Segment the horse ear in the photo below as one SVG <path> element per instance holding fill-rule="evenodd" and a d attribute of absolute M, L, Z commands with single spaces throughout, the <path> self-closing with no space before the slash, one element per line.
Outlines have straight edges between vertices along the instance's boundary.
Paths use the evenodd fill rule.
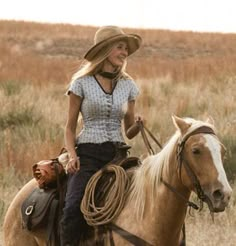
<path fill-rule="evenodd" d="M 174 124 L 176 128 L 180 130 L 181 134 L 184 135 L 187 131 L 191 125 L 191 123 L 187 123 L 184 119 L 181 118 L 176 116 L 177 115 L 172 115 L 172 119 Z"/>
<path fill-rule="evenodd" d="M 208 123 L 214 126 L 215 125 L 214 120 L 212 116 L 208 116 L 207 120 L 206 118 L 206 123 Z"/>

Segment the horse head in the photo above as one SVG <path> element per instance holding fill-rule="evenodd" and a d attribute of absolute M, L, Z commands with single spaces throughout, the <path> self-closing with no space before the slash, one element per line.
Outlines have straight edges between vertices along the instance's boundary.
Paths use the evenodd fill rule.
<path fill-rule="evenodd" d="M 232 190 L 227 179 L 223 164 L 223 161 L 226 150 L 224 146 L 220 141 L 216 135 L 213 123 L 210 121 L 203 122 L 188 118 L 185 119 L 173 116 L 173 122 L 180 134 L 177 149 L 177 155 L 179 175 L 184 186 L 197 194 L 201 201 L 206 202 L 211 212 L 220 212 L 224 211 L 226 206 L 228 205 Z"/>

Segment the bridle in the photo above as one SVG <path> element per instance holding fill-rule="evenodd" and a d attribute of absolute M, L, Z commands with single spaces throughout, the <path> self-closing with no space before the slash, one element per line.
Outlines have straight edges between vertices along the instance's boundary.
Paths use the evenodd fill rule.
<path fill-rule="evenodd" d="M 208 134 L 215 135 L 215 133 L 212 128 L 211 128 L 207 126 L 201 126 L 192 132 L 188 134 L 185 135 L 181 141 L 179 141 L 176 152 L 176 156 L 178 164 L 179 176 L 181 179 L 181 173 L 182 167 L 183 165 L 185 169 L 187 174 L 191 181 L 195 189 L 197 195 L 200 201 L 200 210 L 201 210 L 203 206 L 203 202 L 207 202 L 208 206 L 212 208 L 212 202 L 204 192 L 198 179 L 196 175 L 186 160 L 184 160 L 183 155 L 183 150 L 186 142 L 191 136 L 199 134 Z M 196 205 L 192 207 L 195 209 Z M 190 207 L 193 204 L 191 203 Z"/>
<path fill-rule="evenodd" d="M 183 136 L 183 138 L 179 140 L 176 151 L 176 159 L 177 159 L 179 175 L 179 176 L 181 180 L 181 176 L 182 166 L 184 166 L 185 170 L 193 185 L 197 195 L 200 201 L 200 207 L 196 204 L 192 202 L 187 199 L 173 187 L 162 178 L 161 179 L 162 183 L 170 190 L 183 200 L 185 201 L 188 206 L 193 208 L 197 210 L 201 210 L 203 207 L 203 202 L 206 202 L 208 204 L 209 208 L 212 208 L 212 202 L 204 192 L 198 179 L 196 175 L 186 160 L 184 160 L 183 156 L 183 152 L 185 145 L 186 142 L 191 136 L 199 134 L 207 134 L 216 135 L 212 128 L 208 126 L 200 126 L 193 131 Z M 145 144 L 148 150 L 149 154 L 155 154 L 153 149 L 148 139 L 147 134 L 148 133 L 149 135 L 159 147 L 161 149 L 163 148 L 159 142 L 150 131 L 146 128 L 142 122 L 139 122 L 139 127 Z"/>

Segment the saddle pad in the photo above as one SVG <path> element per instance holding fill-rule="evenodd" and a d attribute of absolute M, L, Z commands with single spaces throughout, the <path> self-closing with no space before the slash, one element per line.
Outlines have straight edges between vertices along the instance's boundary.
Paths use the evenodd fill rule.
<path fill-rule="evenodd" d="M 23 227 L 29 229 L 27 230 L 32 230 L 43 222 L 47 214 L 47 213 L 50 209 L 51 204 L 53 200 L 57 200 L 57 189 L 45 190 L 37 188 L 32 191 L 32 192 L 26 199 L 23 203 L 21 207 L 21 211 L 23 223 Z"/>

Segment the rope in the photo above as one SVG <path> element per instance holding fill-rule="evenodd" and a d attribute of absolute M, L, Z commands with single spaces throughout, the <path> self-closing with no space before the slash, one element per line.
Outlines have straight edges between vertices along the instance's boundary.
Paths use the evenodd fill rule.
<path fill-rule="evenodd" d="M 88 224 L 91 226 L 103 225 L 109 223 L 117 217 L 120 213 L 124 206 L 124 205 L 130 185 L 130 181 L 125 171 L 122 167 L 112 164 L 107 166 L 105 169 L 100 170 L 92 176 L 88 183 L 86 187 L 85 194 L 82 201 L 81 206 L 81 210 Z M 110 184 L 112 179 L 112 185 L 104 187 L 107 189 L 105 198 L 104 205 L 102 206 L 97 205 L 95 190 L 99 181 L 105 174 L 113 174 L 112 178 L 108 179 Z"/>
<path fill-rule="evenodd" d="M 90 226 L 95 226 L 107 224 L 114 220 L 120 213 L 124 206 L 130 185 L 130 181 L 125 170 L 121 166 L 110 164 L 93 175 L 90 179 L 87 185 L 85 190 L 85 194 L 82 200 L 81 206 L 81 210 L 83 214 L 85 219 Z M 144 140 L 150 154 L 154 154 L 154 151 L 151 146 L 146 134 L 145 129 L 149 135 L 161 149 L 162 146 L 146 127 L 140 122 L 140 129 Z M 105 184 L 100 182 L 103 177 L 107 175 L 113 175 L 107 180 Z M 98 198 L 100 189 L 98 193 L 98 187 L 102 190 L 103 189 L 102 195 L 100 199 Z M 103 205 L 100 205 L 99 202 L 103 202 Z M 101 189 L 101 185 L 103 185 L 102 189 Z"/>

